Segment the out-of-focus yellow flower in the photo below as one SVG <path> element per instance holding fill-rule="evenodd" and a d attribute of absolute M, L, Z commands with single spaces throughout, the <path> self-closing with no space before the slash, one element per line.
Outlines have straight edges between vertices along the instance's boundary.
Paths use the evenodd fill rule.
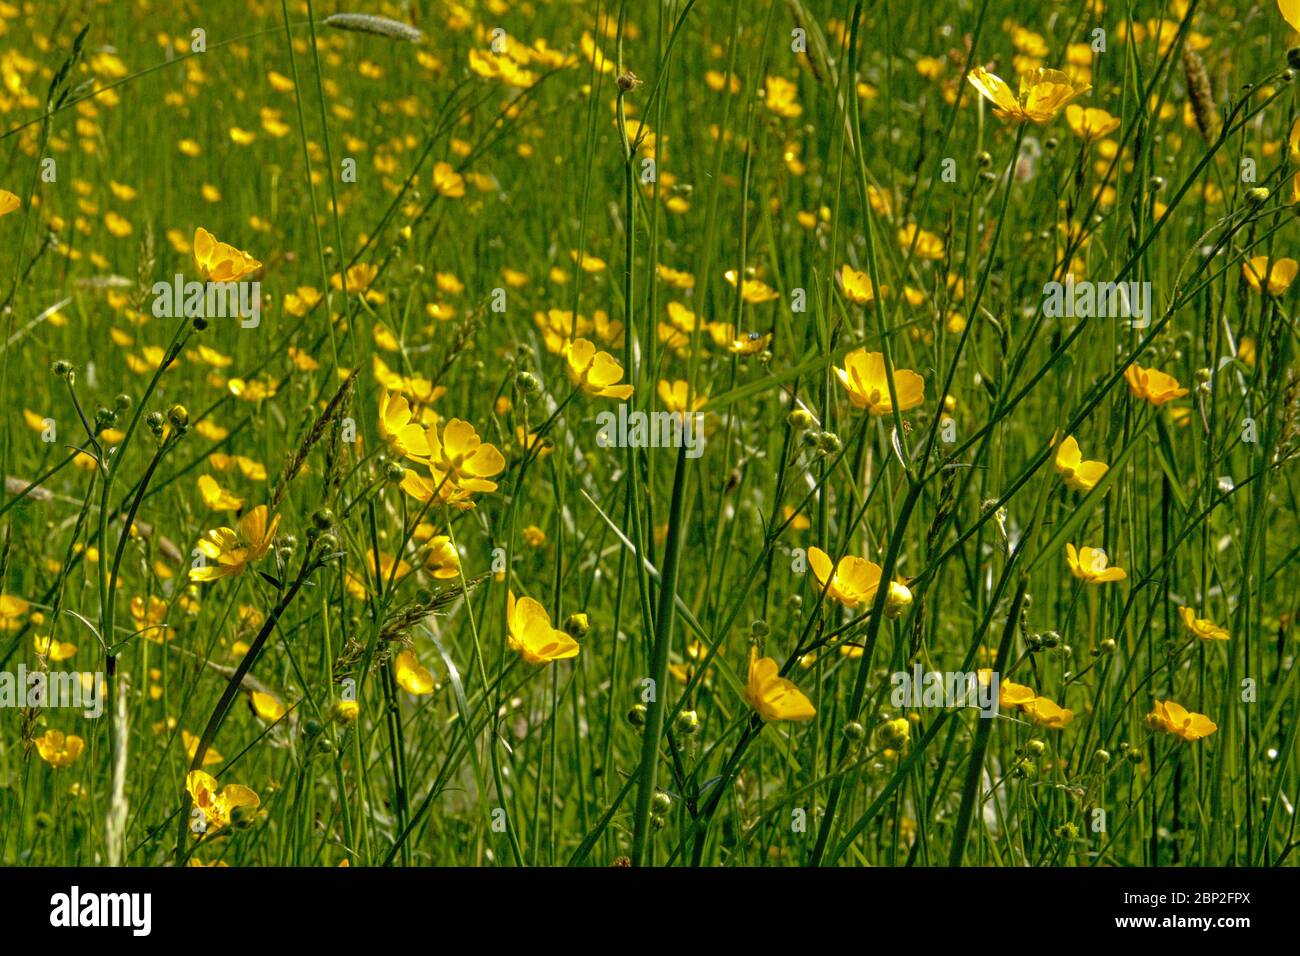
<path fill-rule="evenodd" d="M 549 615 L 540 603 L 526 596 L 517 600 L 511 590 L 508 594 L 507 616 L 509 628 L 508 642 L 511 649 L 520 653 L 524 660 L 531 664 L 538 665 L 575 657 L 580 653 L 580 646 L 569 634 L 551 626 Z"/>
<path fill-rule="evenodd" d="M 780 76 L 770 76 L 766 78 L 764 102 L 768 109 L 782 118 L 796 118 L 802 114 L 804 108 L 796 101 L 797 93 L 797 88 L 794 83 Z"/>
<path fill-rule="evenodd" d="M 814 574 L 820 590 L 824 590 L 828 596 L 849 608 L 856 608 L 872 599 L 879 585 L 882 571 L 879 565 L 856 556 L 845 556 L 833 567 L 829 555 L 816 546 L 808 548 L 808 563 Z"/>
<path fill-rule="evenodd" d="M 780 293 L 773 289 L 761 280 L 753 278 L 746 278 L 741 282 L 736 270 L 729 270 L 724 273 L 725 280 L 734 287 L 740 282 L 741 297 L 744 302 L 750 304 L 763 304 L 780 298 Z"/>
<path fill-rule="evenodd" d="M 201 738 L 182 728 L 182 743 L 188 758 L 192 760 L 197 751 Z M 224 756 L 214 747 L 210 746 L 204 755 L 203 766 L 224 763 Z"/>
<path fill-rule="evenodd" d="M 36 635 L 34 639 L 34 649 L 37 654 L 47 658 L 53 662 L 59 662 L 67 660 L 75 656 L 77 649 L 76 644 L 61 642 L 49 636 Z"/>
<path fill-rule="evenodd" d="M 1230 639 L 1229 631 L 1207 619 L 1197 618 L 1191 607 L 1179 606 L 1178 613 L 1183 623 L 1192 634 L 1201 640 L 1215 640 L 1226 641 Z"/>
<path fill-rule="evenodd" d="M 207 562 L 201 566 L 190 568 L 189 575 L 191 581 L 209 581 L 242 573 L 246 566 L 263 557 L 269 550 L 280 520 L 279 514 L 268 521 L 267 505 L 259 505 L 240 518 L 238 532 L 229 528 L 221 527 L 210 530 L 197 546 Z"/>
<path fill-rule="evenodd" d="M 917 256 L 929 260 L 941 260 L 945 254 L 944 243 L 938 235 L 920 228 L 915 224 L 910 224 L 899 230 L 898 236 L 900 247 L 905 251 L 914 249 Z"/>
<path fill-rule="evenodd" d="M 1194 742 L 1217 732 L 1217 725 L 1206 715 L 1188 711 L 1181 705 L 1172 700 L 1164 701 L 1156 700 L 1152 710 L 1145 718 L 1147 726 L 1152 729 L 1175 735 L 1189 742 Z"/>
<path fill-rule="evenodd" d="M 1076 135 L 1084 139 L 1097 140 L 1117 130 L 1122 121 L 1105 110 L 1091 107 L 1086 108 L 1076 104 L 1070 104 L 1065 111 L 1067 124 Z"/>
<path fill-rule="evenodd" d="M 229 784 L 218 793 L 216 779 L 203 770 L 192 770 L 186 776 L 186 786 L 197 808 L 202 811 L 208 827 L 214 831 L 229 825 L 236 810 L 240 808 L 255 809 L 260 805 L 260 798 L 251 788 L 237 784 Z"/>
<path fill-rule="evenodd" d="M 1021 122 L 1029 121 L 1041 125 L 1048 123 L 1074 98 L 1090 89 L 1089 84 L 1076 84 L 1066 73 L 1039 67 L 1020 76 L 1018 95 L 1013 95 L 1007 82 L 980 66 L 970 71 L 967 78 L 979 93 L 995 105 L 994 114 L 1000 119 Z"/>
<path fill-rule="evenodd" d="M 707 403 L 707 397 L 700 395 L 696 393 L 688 404 L 689 383 L 684 380 L 678 380 L 671 382 L 664 380 L 660 380 L 657 389 L 659 397 L 666 411 L 678 413 L 693 412 L 697 411 Z"/>
<path fill-rule="evenodd" d="M 1104 462 L 1083 459 L 1078 443 L 1073 436 L 1067 436 L 1059 445 L 1055 456 L 1054 465 L 1068 487 L 1074 490 L 1086 492 L 1092 490 L 1108 471 L 1108 466 Z"/>
<path fill-rule="evenodd" d="M 770 657 L 759 657 L 757 649 L 751 646 L 747 680 L 744 695 L 746 701 L 764 721 L 804 721 L 815 717 L 816 711 L 810 700 L 789 680 L 780 676 L 778 663 Z"/>
<path fill-rule="evenodd" d="M 586 339 L 579 338 L 567 344 L 564 351 L 570 380 L 587 394 L 596 397 L 603 397 L 625 400 L 632 396 L 634 389 L 631 384 L 617 385 L 624 373 L 622 366 L 607 352 L 597 350 L 593 343 Z"/>
<path fill-rule="evenodd" d="M 36 738 L 34 742 L 40 757 L 56 769 L 67 768 L 76 761 L 84 750 L 84 740 L 76 735 L 65 735 L 62 731 L 50 729 L 41 736 Z"/>
<path fill-rule="evenodd" d="M 883 352 L 867 352 L 864 347 L 846 354 L 844 368 L 835 368 L 836 375 L 847 392 L 854 407 L 867 410 L 872 415 L 882 416 L 893 412 Z M 924 400 L 924 379 L 912 370 L 895 369 L 893 376 L 900 412 L 920 406 Z"/>
<path fill-rule="evenodd" d="M 408 649 L 398 654 L 393 661 L 395 680 L 402 689 L 416 696 L 431 694 L 435 688 L 435 682 L 430 672 L 420 664 L 414 652 Z"/>
<path fill-rule="evenodd" d="M 1256 292 L 1266 291 L 1270 296 L 1280 296 L 1288 290 L 1300 269 L 1300 263 L 1290 257 L 1285 257 L 1273 260 L 1266 256 L 1254 256 L 1244 263 L 1242 267 L 1243 275 L 1248 285 Z"/>
<path fill-rule="evenodd" d="M 433 184 L 439 195 L 449 198 L 462 198 L 465 194 L 465 180 L 448 162 L 437 162 L 433 170 Z"/>
<path fill-rule="evenodd" d="M 229 511 L 238 510 L 243 507 L 243 500 L 225 490 L 209 475 L 205 474 L 199 477 L 197 485 L 201 497 L 204 503 L 211 511 Z"/>
<path fill-rule="evenodd" d="M 1081 547 L 1076 550 L 1075 545 L 1066 543 L 1067 562 L 1074 577 L 1088 584 L 1100 584 L 1124 580 L 1127 576 L 1125 570 L 1119 567 L 1108 567 L 1108 557 L 1103 550 L 1089 547 Z"/>

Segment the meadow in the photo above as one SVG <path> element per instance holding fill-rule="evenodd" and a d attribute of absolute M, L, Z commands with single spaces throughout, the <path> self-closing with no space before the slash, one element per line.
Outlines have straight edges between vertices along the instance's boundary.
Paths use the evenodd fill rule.
<path fill-rule="evenodd" d="M 1300 1 L 945 0 L 233 1 L 0 0 L 0 475 L 0 864 L 11 866 L 1295 866 L 1297 855 L 1297 673 L 1300 221 Z"/>

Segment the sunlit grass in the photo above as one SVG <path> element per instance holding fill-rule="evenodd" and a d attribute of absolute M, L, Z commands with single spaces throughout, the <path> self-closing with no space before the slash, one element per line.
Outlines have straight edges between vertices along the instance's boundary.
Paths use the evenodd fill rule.
<path fill-rule="evenodd" d="M 1300 390 L 1295 361 L 1295 33 L 1276 3 L 864 3 L 386 4 L 345 16 L 289 0 L 180 11 L 148 2 L 100 4 L 83 24 L 45 6 L 0 6 L 2 319 L 0 565 L 0 727 L 0 863 L 43 865 L 1273 865 L 1294 863 L 1297 689 L 1293 637 Z M 100 715 L 16 695 L 21 672 L 86 672 Z M 967 699 L 922 693 L 928 672 L 969 679 Z M 231 312 L 217 315 L 208 283 L 232 282 Z"/>

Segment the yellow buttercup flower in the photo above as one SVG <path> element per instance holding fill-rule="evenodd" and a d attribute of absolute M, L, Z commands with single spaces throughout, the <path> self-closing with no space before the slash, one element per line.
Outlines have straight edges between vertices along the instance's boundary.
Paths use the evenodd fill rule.
<path fill-rule="evenodd" d="M 624 373 L 622 366 L 607 352 L 597 350 L 593 343 L 587 339 L 579 338 L 565 345 L 564 352 L 570 380 L 585 393 L 592 396 L 626 400 L 633 394 L 634 388 L 631 384 L 617 385 Z"/>
<path fill-rule="evenodd" d="M 845 368 L 834 368 L 838 379 L 847 392 L 854 407 L 867 410 L 870 414 L 880 416 L 893 412 L 883 352 L 868 352 L 863 347 L 847 354 L 844 359 Z M 900 412 L 917 407 L 924 402 L 924 379 L 913 370 L 895 368 L 893 376 Z"/>
<path fill-rule="evenodd" d="M 214 282 L 233 282 L 262 268 L 262 263 L 255 259 L 249 254 L 219 240 L 204 228 L 198 227 L 194 237 L 194 256 L 197 267 L 207 280 Z"/>
<path fill-rule="evenodd" d="M 259 505 L 240 518 L 238 531 L 226 527 L 212 528 L 196 547 L 208 561 L 201 566 L 191 568 L 188 575 L 191 581 L 209 581 L 242 573 L 246 566 L 263 557 L 269 550 L 280 520 L 279 514 L 268 521 L 267 505 Z"/>
<path fill-rule="evenodd" d="M 453 476 L 433 469 L 429 477 L 419 474 L 415 469 L 406 469 L 400 488 L 419 502 L 427 504 L 436 495 L 438 502 L 463 510 L 473 508 L 472 493 L 462 488 L 453 480 Z"/>
<path fill-rule="evenodd" d="M 1068 436 L 1059 444 L 1054 461 L 1054 466 L 1063 478 L 1067 486 L 1074 490 L 1086 492 L 1092 490 L 1108 471 L 1108 465 L 1099 461 L 1083 460 L 1078 443 L 1072 436 Z"/>
<path fill-rule="evenodd" d="M 744 278 L 742 282 L 735 269 L 725 271 L 724 277 L 728 283 L 734 287 L 740 282 L 741 297 L 744 302 L 750 304 L 760 304 L 780 299 L 780 293 L 759 279 L 751 278 Z"/>
<path fill-rule="evenodd" d="M 433 181 L 436 191 L 441 195 L 448 198 L 462 198 L 465 194 L 465 180 L 448 162 L 437 162 L 433 170 Z"/>
<path fill-rule="evenodd" d="M 805 721 L 815 716 L 816 711 L 810 700 L 789 680 L 779 676 L 779 666 L 773 658 L 759 657 L 757 649 L 751 646 L 747 681 L 744 693 L 745 700 L 759 715 L 764 721 Z"/>
<path fill-rule="evenodd" d="M 236 511 L 243 507 L 243 500 L 225 490 L 209 475 L 205 475 L 199 477 L 197 485 L 201 497 L 204 503 L 210 510 L 219 511 Z"/>
<path fill-rule="evenodd" d="M 395 682 L 404 690 L 414 695 L 426 695 L 434 692 L 435 684 L 431 673 L 421 665 L 413 651 L 409 649 L 403 651 L 393 659 Z"/>
<path fill-rule="evenodd" d="M 945 256 L 945 250 L 943 241 L 938 235 L 920 228 L 915 224 L 910 224 L 898 231 L 898 236 L 900 247 L 903 251 L 914 250 L 916 255 L 924 259 L 933 260 L 940 260 Z"/>
<path fill-rule="evenodd" d="M 1136 364 L 1131 364 L 1124 372 L 1125 378 L 1129 385 L 1131 393 L 1137 398 L 1145 400 L 1158 407 L 1170 401 L 1188 395 L 1188 389 L 1181 387 L 1174 377 L 1155 369 L 1145 369 Z"/>
<path fill-rule="evenodd" d="M 995 105 L 994 113 L 999 119 L 1045 124 L 1053 120 L 1069 101 L 1092 88 L 1087 84 L 1077 84 L 1065 73 L 1040 67 L 1019 76 L 1019 94 L 1013 95 L 1009 86 L 1004 80 L 981 67 L 975 67 L 968 75 L 968 80 L 979 93 Z"/>
<path fill-rule="evenodd" d="M 1066 543 L 1067 562 L 1074 577 L 1088 584 L 1099 584 L 1124 580 L 1127 576 L 1125 570 L 1119 567 L 1108 567 L 1108 557 L 1103 550 L 1089 547 L 1081 547 L 1076 550 L 1075 545 Z"/>
<path fill-rule="evenodd" d="M 867 304 L 875 300 L 875 289 L 868 274 L 853 269 L 847 265 L 841 267 L 840 274 L 840 282 L 843 293 L 848 300 L 856 304 Z"/>
<path fill-rule="evenodd" d="M 460 419 L 450 419 L 440 433 L 437 425 L 430 426 L 425 433 L 430 467 L 433 472 L 446 474 L 462 491 L 473 493 L 488 493 L 496 490 L 497 484 L 488 479 L 503 471 L 506 463 L 504 457 L 495 446 L 481 441 L 473 425 Z"/>
<path fill-rule="evenodd" d="M 1091 107 L 1086 108 L 1076 104 L 1070 104 L 1065 111 L 1066 120 L 1072 131 L 1078 136 L 1085 139 L 1094 140 L 1104 137 L 1117 130 L 1122 121 L 1105 110 Z"/>
<path fill-rule="evenodd" d="M 752 331 L 745 334 L 733 337 L 725 346 L 730 353 L 738 355 L 748 356 L 757 354 L 768 348 L 773 338 L 772 333 L 761 333 Z"/>
<path fill-rule="evenodd" d="M 430 538 L 422 550 L 421 554 L 425 571 L 436 579 L 452 579 L 459 576 L 459 556 L 449 537 L 445 535 L 437 535 Z"/>
<path fill-rule="evenodd" d="M 378 428 L 381 437 L 397 455 L 418 460 L 426 460 L 430 453 L 425 430 L 417 421 L 407 400 L 403 395 L 389 392 L 387 388 L 382 388 L 379 404 Z"/>
<path fill-rule="evenodd" d="M 0 189 L 0 217 L 10 214 L 21 207 L 21 201 L 17 195 L 7 190 Z"/>
<path fill-rule="evenodd" d="M 40 757 L 56 769 L 67 768 L 78 759 L 84 749 L 84 740 L 76 735 L 65 735 L 62 731 L 48 730 L 41 736 L 36 738 L 34 742 Z"/>
<path fill-rule="evenodd" d="M 75 644 L 59 641 L 49 636 L 36 635 L 34 639 L 34 649 L 37 654 L 47 658 L 53 662 L 59 662 L 67 660 L 75 656 L 77 649 Z"/>
<path fill-rule="evenodd" d="M 567 633 L 551 626 L 549 615 L 540 603 L 528 597 L 517 599 L 511 590 L 508 594 L 507 618 L 509 627 L 508 642 L 510 649 L 518 651 L 526 662 L 537 665 L 575 657 L 580 653 L 580 645 Z"/>
<path fill-rule="evenodd" d="M 1217 725 L 1206 715 L 1188 711 L 1181 705 L 1171 700 L 1165 701 L 1156 700 L 1152 710 L 1145 718 L 1147 726 L 1152 729 L 1175 735 L 1189 742 L 1194 742 L 1217 732 Z"/>
<path fill-rule="evenodd" d="M 182 728 L 182 743 L 188 758 L 192 760 L 197 751 L 201 738 Z M 224 763 L 225 758 L 215 747 L 209 746 L 203 757 L 203 766 L 218 764 Z"/>
<path fill-rule="evenodd" d="M 1072 711 L 1061 707 L 1049 698 L 1038 696 L 1031 701 L 1020 706 L 1022 712 L 1037 724 L 1053 729 L 1061 729 L 1071 722 L 1074 715 Z"/>
<path fill-rule="evenodd" d="M 273 723 L 283 718 L 287 712 L 285 705 L 274 695 L 261 691 L 252 691 L 250 695 L 250 704 L 255 714 L 260 718 L 269 723 Z"/>
<path fill-rule="evenodd" d="M 818 583 L 819 590 L 824 590 L 828 596 L 849 608 L 855 608 L 869 601 L 874 597 L 880 582 L 882 570 L 879 565 L 856 556 L 845 556 L 833 568 L 829 555 L 816 546 L 808 548 L 808 562 Z"/>
<path fill-rule="evenodd" d="M 658 384 L 658 394 L 665 410 L 677 413 L 696 412 L 707 403 L 707 398 L 696 393 L 688 403 L 689 384 L 684 380 L 678 380 L 671 382 L 661 379 Z"/>
<path fill-rule="evenodd" d="M 260 805 L 260 797 L 250 788 L 236 784 L 229 784 L 218 793 L 216 779 L 203 770 L 192 770 L 186 776 L 186 786 L 197 808 L 202 811 L 209 829 L 217 830 L 229 825 L 236 810 L 240 808 L 255 809 Z"/>
<path fill-rule="evenodd" d="M 1280 13 L 1293 30 L 1300 31 L 1300 0 L 1276 0 Z"/>
<path fill-rule="evenodd" d="M 1267 256 L 1255 256 L 1243 263 L 1242 272 L 1247 283 L 1256 293 L 1265 291 L 1272 296 L 1279 296 L 1287 291 L 1300 271 L 1300 263 L 1288 257 L 1272 260 Z"/>
<path fill-rule="evenodd" d="M 1192 634 L 1201 640 L 1217 640 L 1226 641 L 1230 639 L 1230 634 L 1226 629 L 1215 624 L 1207 619 L 1197 618 L 1191 607 L 1179 606 L 1178 613 L 1183 623 Z"/>
<path fill-rule="evenodd" d="M 999 685 L 999 698 L 1000 706 L 1018 707 L 1027 705 L 1037 698 L 1036 692 L 1031 688 L 1025 685 L 1021 685 L 1008 680 L 1000 680 Z"/>
<path fill-rule="evenodd" d="M 768 109 L 783 118 L 796 118 L 802 114 L 803 108 L 796 100 L 797 88 L 794 83 L 780 76 L 768 76 L 765 82 L 765 93 L 764 102 Z"/>

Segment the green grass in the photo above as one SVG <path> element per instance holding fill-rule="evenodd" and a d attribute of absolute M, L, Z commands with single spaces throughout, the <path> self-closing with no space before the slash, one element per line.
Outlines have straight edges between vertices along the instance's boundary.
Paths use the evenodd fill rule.
<path fill-rule="evenodd" d="M 0 706 L 0 863 L 35 865 L 1058 865 L 1062 866 L 1295 864 L 1297 485 L 1300 415 L 1295 287 L 1252 288 L 1242 264 L 1296 254 L 1293 34 L 1273 3 L 775 2 L 381 4 L 366 10 L 422 29 L 418 44 L 381 22 L 327 22 L 333 7 L 285 2 L 235 5 L 98 4 L 87 21 L 52 4 L 0 8 L 0 183 L 20 204 L 0 219 L 1 331 L 0 670 L 102 672 L 104 715 L 43 706 Z M 402 479 L 428 470 L 386 443 L 379 429 L 383 367 L 430 424 L 464 419 L 504 457 L 466 510 L 407 494 Z M 706 401 L 705 450 L 602 446 L 596 417 L 619 403 L 574 387 L 561 343 L 588 338 L 621 366 L 633 410 L 662 412 L 661 380 Z M 153 315 L 155 281 L 203 280 L 190 247 L 199 226 L 260 261 L 261 323 Z M 1087 140 L 1060 114 L 1040 123 L 999 118 L 964 75 L 979 65 L 1010 81 L 1035 66 L 1084 72 L 1091 89 L 1072 102 L 1106 111 L 1119 126 Z M 891 674 L 990 669 L 1073 713 L 1062 727 L 1006 703 L 992 720 L 970 708 L 894 705 Z M 1070 274 L 1082 281 L 1151 283 L 1150 321 L 1046 315 L 1043 286 Z M 188 581 L 199 540 L 262 505 L 280 521 L 263 557 L 218 581 Z M 508 644 L 507 591 L 532 598 L 581 645 L 578 655 L 535 666 Z M 808 569 L 809 548 L 869 560 L 912 594 L 907 605 L 880 586 L 849 608 Z M 745 696 L 751 646 L 774 661 L 817 711 L 808 721 L 763 721 Z M 196 766 L 259 797 L 227 825 L 193 805 L 186 772 Z M 860 348 L 885 356 L 882 415 L 855 406 L 837 374 Z M 1109 471 L 1088 491 L 1065 486 L 1053 442 L 1069 434 Z M 1173 700 L 1217 725 L 1195 742 L 1151 728 L 1153 703 Z M 1070 574 L 1066 544 L 1101 548 L 1126 579 L 1091 585 Z M 1158 406 L 1133 394 L 1124 374 L 1135 366 L 1171 374 L 1188 393 Z M 63 768 L 44 758 L 53 730 L 80 737 L 85 749 Z M 1179 618 L 1183 605 L 1230 633 L 1228 641 L 1199 639 Z M 218 512 L 198 490 L 205 474 L 240 503 Z M 878 293 L 866 304 L 845 290 L 843 268 L 862 273 Z M 769 301 L 746 301 L 727 273 L 764 282 Z M 924 401 L 908 407 L 906 370 L 924 378 Z M 281 702 L 280 718 L 253 709 L 254 691 Z M 38 653 L 45 637 L 69 647 L 63 661 Z M 795 84 L 785 109 L 774 76 Z"/>

